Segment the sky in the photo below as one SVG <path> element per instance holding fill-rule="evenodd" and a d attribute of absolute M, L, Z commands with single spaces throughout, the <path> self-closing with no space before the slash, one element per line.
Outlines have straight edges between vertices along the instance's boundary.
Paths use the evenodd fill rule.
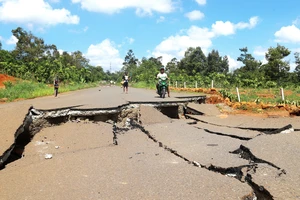
<path fill-rule="evenodd" d="M 137 58 L 162 56 L 164 65 L 173 58 L 181 59 L 188 47 L 195 47 L 200 46 L 206 55 L 213 49 L 218 50 L 221 56 L 228 56 L 231 71 L 243 65 L 236 60 L 240 53 L 239 48 L 248 47 L 249 52 L 257 59 L 265 63 L 265 52 L 271 47 L 275 47 L 279 44 L 291 49 L 291 54 L 287 59 L 291 65 L 291 71 L 295 68 L 293 53 L 300 52 L 300 23 L 299 0 L 250 0 L 246 1 L 230 0 L 0 0 L 0 40 L 5 50 L 13 50 L 17 41 L 12 35 L 11 30 L 20 27 L 31 32 L 36 36 L 43 38 L 46 44 L 55 44 L 60 51 L 73 52 L 79 50 L 90 60 L 90 65 L 101 66 L 106 70 L 116 71 L 121 69 L 124 58 L 129 49 L 132 49 Z"/>

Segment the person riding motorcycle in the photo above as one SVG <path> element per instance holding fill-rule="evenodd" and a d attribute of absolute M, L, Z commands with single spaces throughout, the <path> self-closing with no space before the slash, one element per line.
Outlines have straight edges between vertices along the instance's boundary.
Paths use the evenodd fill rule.
<path fill-rule="evenodd" d="M 157 91 L 159 91 L 159 84 L 161 80 L 168 80 L 168 76 L 165 72 L 165 71 L 164 67 L 161 67 L 160 69 L 160 73 L 157 74 L 158 83 L 156 85 Z M 170 85 L 167 85 L 167 89 L 168 97 L 170 97 L 169 86 Z"/>

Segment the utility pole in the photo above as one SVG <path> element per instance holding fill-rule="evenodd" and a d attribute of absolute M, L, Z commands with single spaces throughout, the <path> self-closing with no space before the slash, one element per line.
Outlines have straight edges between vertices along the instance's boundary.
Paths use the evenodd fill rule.
<path fill-rule="evenodd" d="M 111 61 L 110 64 L 110 72 L 112 72 L 111 65 Z"/>

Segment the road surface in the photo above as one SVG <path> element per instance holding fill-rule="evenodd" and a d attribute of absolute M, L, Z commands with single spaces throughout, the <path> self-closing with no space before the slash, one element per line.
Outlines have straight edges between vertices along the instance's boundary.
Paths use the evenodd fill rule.
<path fill-rule="evenodd" d="M 131 124 L 126 129 L 119 127 L 117 134 L 118 145 L 114 144 L 115 127 L 110 123 L 87 121 L 69 121 L 58 126 L 47 127 L 41 130 L 26 147 L 22 158 L 11 163 L 0 171 L 0 199 L 46 199 L 55 199 L 59 200 L 72 199 L 177 199 L 255 199 L 255 195 L 259 199 L 300 199 L 299 147 L 300 145 L 299 118 L 282 118 L 268 119 L 240 116 L 212 115 L 210 104 L 207 108 L 209 115 L 197 116 L 198 122 L 187 119 L 170 119 L 152 107 L 140 107 L 140 118 L 142 125 Z M 66 107 L 75 107 L 85 109 L 91 109 L 115 107 L 133 101 L 142 101 L 153 102 L 162 100 L 155 97 L 154 91 L 130 88 L 129 94 L 123 94 L 120 87 L 100 87 L 62 94 L 58 98 L 46 97 L 0 105 L 1 114 L 0 123 L 1 132 L 0 151 L 4 152 L 14 141 L 14 133 L 21 124 L 30 106 L 40 109 L 56 109 Z M 249 130 L 248 127 L 261 128 L 279 128 L 291 123 L 296 130 L 286 133 L 268 134 L 259 130 Z M 172 97 L 162 101 L 179 101 L 175 96 L 187 96 L 188 94 L 171 93 Z M 205 113 L 206 106 L 201 106 L 201 111 Z M 52 159 L 45 159 L 45 155 L 51 155 Z"/>

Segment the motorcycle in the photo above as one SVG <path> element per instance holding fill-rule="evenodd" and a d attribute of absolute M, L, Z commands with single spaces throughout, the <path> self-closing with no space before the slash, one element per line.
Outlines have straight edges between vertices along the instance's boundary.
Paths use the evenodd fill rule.
<path fill-rule="evenodd" d="M 158 87 L 158 93 L 160 97 L 161 98 L 165 98 L 165 97 L 167 90 L 168 84 L 167 86 L 167 81 L 166 79 L 164 80 L 160 80 Z"/>

